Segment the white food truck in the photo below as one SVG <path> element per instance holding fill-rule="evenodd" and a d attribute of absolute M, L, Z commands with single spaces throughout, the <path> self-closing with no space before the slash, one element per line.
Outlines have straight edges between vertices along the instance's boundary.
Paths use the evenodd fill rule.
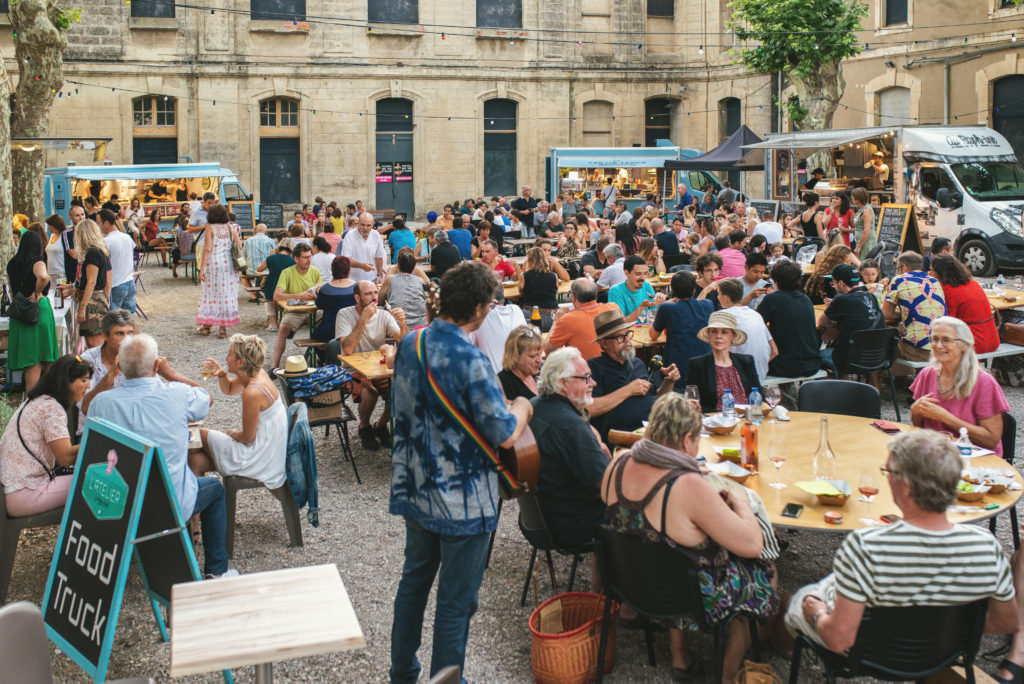
<path fill-rule="evenodd" d="M 797 132 L 770 134 L 761 142 L 744 147 L 749 151 L 762 150 L 765 155 L 766 198 L 797 202 L 808 175 L 806 170 L 796 171 L 798 165 L 817 150 L 829 149 L 836 163 L 813 188 L 826 202 L 829 194 L 859 186 L 867 188 L 873 205 L 888 202 L 913 204 L 924 244 L 939 236 L 953 240 L 955 253 L 975 275 L 991 276 L 1000 268 L 1024 268 L 1024 172 L 1005 137 L 984 126 L 909 126 Z M 888 170 L 888 178 L 871 166 L 871 159 L 878 155 Z"/>

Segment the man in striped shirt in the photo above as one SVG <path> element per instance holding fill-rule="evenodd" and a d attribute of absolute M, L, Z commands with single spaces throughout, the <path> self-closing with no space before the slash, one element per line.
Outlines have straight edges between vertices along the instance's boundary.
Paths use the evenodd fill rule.
<path fill-rule="evenodd" d="M 957 605 L 988 598 L 986 633 L 1012 633 L 1017 630 L 1018 620 L 1013 578 L 1009 564 L 998 541 L 988 531 L 978 527 L 949 523 L 945 509 L 953 503 L 962 467 L 958 451 L 948 439 L 932 430 L 901 433 L 889 442 L 889 458 L 882 469 L 903 519 L 890 525 L 860 529 L 849 534 L 836 553 L 832 573 L 819 582 L 799 589 L 793 596 L 785 615 L 785 624 L 793 636 L 798 632 L 840 654 L 854 645 L 865 607 L 887 606 Z"/>

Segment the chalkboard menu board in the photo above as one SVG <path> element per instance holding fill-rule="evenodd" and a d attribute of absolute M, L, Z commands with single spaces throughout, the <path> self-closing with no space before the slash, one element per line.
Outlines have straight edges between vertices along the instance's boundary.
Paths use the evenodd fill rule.
<path fill-rule="evenodd" d="M 884 241 L 889 244 L 897 247 L 898 251 L 915 251 L 920 253 L 922 248 L 916 220 L 912 204 L 883 204 L 876 219 L 876 237 L 878 242 Z"/>
<path fill-rule="evenodd" d="M 772 200 L 751 200 L 747 203 L 756 209 L 757 209 L 759 221 L 763 220 L 763 216 L 766 211 L 771 213 L 772 220 L 776 220 L 778 218 L 779 202 Z"/>
<path fill-rule="evenodd" d="M 283 205 L 277 204 L 260 204 L 259 217 L 260 222 L 265 224 L 270 229 L 284 229 L 284 224 Z"/>
<path fill-rule="evenodd" d="M 805 205 L 801 202 L 781 201 L 779 208 L 779 218 L 783 214 L 788 214 L 792 217 L 794 217 L 805 209 Z"/>
<path fill-rule="evenodd" d="M 228 203 L 229 211 L 235 214 L 235 219 L 242 231 L 249 232 L 253 232 L 255 227 L 254 203 L 251 201 L 237 201 Z"/>
<path fill-rule="evenodd" d="M 102 420 L 89 419 L 82 442 L 43 600 L 42 613 L 49 637 L 96 681 L 104 681 L 133 550 L 137 551 L 142 578 L 160 630 L 166 641 L 166 629 L 157 604 L 170 605 L 171 585 L 200 579 L 198 566 L 173 493 L 161 450 L 140 436 Z"/>

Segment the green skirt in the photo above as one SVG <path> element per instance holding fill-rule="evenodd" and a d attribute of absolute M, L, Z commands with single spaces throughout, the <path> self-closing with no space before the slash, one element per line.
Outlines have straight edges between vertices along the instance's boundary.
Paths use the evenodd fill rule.
<path fill-rule="evenodd" d="M 43 297 L 38 301 L 39 319 L 35 325 L 27 325 L 14 319 L 9 319 L 9 367 L 15 370 L 27 368 L 41 362 L 51 363 L 59 358 L 59 350 L 52 308 L 48 297 Z"/>

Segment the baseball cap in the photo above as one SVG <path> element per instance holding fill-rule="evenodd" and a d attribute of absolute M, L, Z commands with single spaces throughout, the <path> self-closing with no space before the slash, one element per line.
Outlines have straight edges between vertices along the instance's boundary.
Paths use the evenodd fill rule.
<path fill-rule="evenodd" d="M 853 286 L 861 281 L 861 277 L 858 270 L 850 264 L 839 264 L 833 268 L 832 274 L 824 277 L 842 281 L 848 285 Z"/>

